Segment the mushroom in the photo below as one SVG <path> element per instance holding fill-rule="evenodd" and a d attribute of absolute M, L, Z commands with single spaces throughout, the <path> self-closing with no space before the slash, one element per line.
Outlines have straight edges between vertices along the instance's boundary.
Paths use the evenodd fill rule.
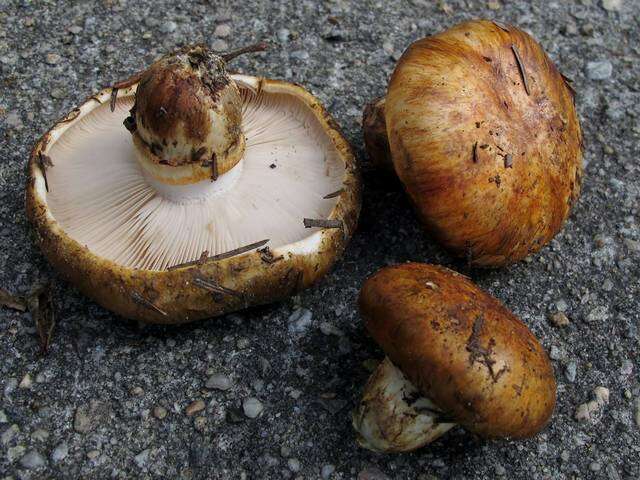
<path fill-rule="evenodd" d="M 582 172 L 582 134 L 574 102 L 574 92 L 567 78 L 562 75 L 537 42 L 525 32 L 513 26 L 485 20 L 476 20 L 457 25 L 441 33 L 416 41 L 402 55 L 391 77 L 385 97 L 374 100 L 365 108 L 363 122 L 365 143 L 371 162 L 395 170 L 428 232 L 454 255 L 464 257 L 475 266 L 494 267 L 510 264 L 536 252 L 551 240 L 562 227 L 579 195 Z"/>
<path fill-rule="evenodd" d="M 458 424 L 481 436 L 491 438 L 499 437 L 522 438 L 534 435 L 547 424 L 555 407 L 556 385 L 553 370 L 546 353 L 529 329 L 499 301 L 482 290 L 465 277 L 444 267 L 417 263 L 382 268 L 366 281 L 360 293 L 359 306 L 368 331 L 387 355 L 368 380 L 360 403 L 352 417 L 359 444 L 369 449 L 382 452 L 411 451 L 428 444 Z"/>
<path fill-rule="evenodd" d="M 29 161 L 26 200 L 27 213 L 37 233 L 37 242 L 52 265 L 87 295 L 105 307 L 127 318 L 160 323 L 183 323 L 281 299 L 319 280 L 340 256 L 355 229 L 360 208 L 360 182 L 352 150 L 335 123 L 316 98 L 300 86 L 281 81 L 227 72 L 226 62 L 241 53 L 264 49 L 261 45 L 218 56 L 204 45 L 191 45 L 164 56 L 140 74 L 92 96 L 53 126 L 36 144 Z"/>

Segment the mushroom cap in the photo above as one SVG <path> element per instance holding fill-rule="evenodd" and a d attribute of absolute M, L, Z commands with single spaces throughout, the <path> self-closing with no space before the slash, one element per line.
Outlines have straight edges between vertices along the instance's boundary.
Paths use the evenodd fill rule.
<path fill-rule="evenodd" d="M 548 422 L 555 406 L 556 386 L 552 367 L 546 353 L 529 329 L 496 299 L 459 274 L 440 266 L 410 263 L 383 268 L 366 281 L 360 293 L 359 306 L 367 329 L 387 355 L 421 392 L 458 423 L 477 434 L 487 437 L 529 437 L 540 431 Z"/>
<path fill-rule="evenodd" d="M 384 107 L 387 131 L 394 167 L 428 231 L 447 249 L 479 266 L 501 266 L 517 261 L 538 250 L 553 238 L 563 225 L 579 193 L 582 170 L 582 136 L 571 88 L 538 43 L 530 36 L 517 28 L 483 20 L 462 23 L 439 34 L 416 41 L 404 52 L 391 77 Z"/>
<path fill-rule="evenodd" d="M 193 45 L 164 56 L 148 68 L 141 76 L 132 112 L 135 122 L 134 140 L 139 148 L 141 163 L 151 174 L 167 183 L 182 184 L 211 177 L 212 162 L 216 162 L 217 174 L 222 174 L 231 169 L 240 159 L 244 151 L 245 141 L 242 131 L 241 109 L 243 104 L 238 88 L 227 72 L 224 60 L 204 45 Z"/>
<path fill-rule="evenodd" d="M 243 75 L 232 76 L 241 87 L 247 148 L 241 163 L 215 182 L 208 181 L 192 186 L 170 186 L 174 188 L 216 189 L 201 202 L 173 201 L 170 192 L 156 191 L 134 158 L 130 135 L 121 124 L 133 102 L 136 85 L 120 90 L 113 114 L 108 108 L 112 89 L 102 90 L 55 124 L 36 144 L 29 159 L 26 192 L 26 211 L 36 233 L 36 241 L 52 265 L 82 291 L 105 307 L 127 318 L 154 323 L 183 323 L 282 299 L 318 281 L 340 256 L 355 229 L 360 209 L 360 180 L 352 150 L 335 123 L 316 98 L 301 87 L 290 83 Z M 303 217 L 326 220 L 334 228 L 304 227 Z M 211 257 L 198 262 L 203 252 Z M 115 183 L 109 188 L 109 176 Z"/>

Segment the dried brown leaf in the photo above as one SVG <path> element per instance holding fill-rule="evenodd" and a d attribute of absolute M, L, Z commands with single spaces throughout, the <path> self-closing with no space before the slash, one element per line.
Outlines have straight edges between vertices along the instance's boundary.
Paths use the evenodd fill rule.
<path fill-rule="evenodd" d="M 19 296 L 12 294 L 5 290 L 0 287 L 0 306 L 5 307 L 22 312 L 26 311 L 27 306 L 23 298 Z"/>
<path fill-rule="evenodd" d="M 47 353 L 52 339 L 55 326 L 56 325 L 52 291 L 49 282 L 35 287 L 28 297 L 27 302 L 29 310 L 34 320 L 39 339 L 41 351 L 43 355 Z"/>

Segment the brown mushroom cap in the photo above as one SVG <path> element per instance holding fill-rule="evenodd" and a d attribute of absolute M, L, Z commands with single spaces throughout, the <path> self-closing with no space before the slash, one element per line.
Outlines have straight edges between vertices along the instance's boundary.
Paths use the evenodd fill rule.
<path fill-rule="evenodd" d="M 427 229 L 449 250 L 479 266 L 499 266 L 515 262 L 540 249 L 560 230 L 578 196 L 582 171 L 582 135 L 570 87 L 539 44 L 529 35 L 515 27 L 482 20 L 462 23 L 444 32 L 415 42 L 402 55 L 390 80 L 384 108 L 388 138 L 394 166 Z"/>
<path fill-rule="evenodd" d="M 548 422 L 555 406 L 556 386 L 552 367 L 546 353 L 529 329 L 502 304 L 463 276 L 443 267 L 416 263 L 383 268 L 367 280 L 361 290 L 359 304 L 367 329 L 394 364 L 398 366 L 417 388 L 457 422 L 472 431 L 486 437 L 529 437 L 540 431 Z"/>

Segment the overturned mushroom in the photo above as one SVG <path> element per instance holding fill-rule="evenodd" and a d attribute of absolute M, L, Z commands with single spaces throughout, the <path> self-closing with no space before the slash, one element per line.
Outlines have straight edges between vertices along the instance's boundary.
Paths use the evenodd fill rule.
<path fill-rule="evenodd" d="M 375 451 L 394 452 L 414 450 L 436 439 L 457 424 L 484 437 L 504 437 L 519 438 L 533 436 L 547 424 L 555 406 L 556 385 L 552 368 L 545 351 L 525 325 L 497 300 L 457 273 L 440 266 L 412 263 L 382 269 L 366 281 L 360 294 L 359 305 L 368 330 L 387 356 L 368 381 L 360 404 L 352 416 L 360 445 Z"/>
<path fill-rule="evenodd" d="M 126 317 L 152 322 L 177 324 L 283 298 L 319 280 L 341 254 L 355 228 L 360 208 L 360 185 L 351 148 L 316 98 L 298 85 L 246 75 L 229 75 L 225 62 L 240 53 L 261 48 L 250 48 L 220 56 L 201 45 L 184 47 L 160 59 L 139 75 L 91 97 L 47 132 L 37 144 L 30 159 L 26 201 L 28 214 L 37 232 L 39 244 L 51 263 L 83 291 L 102 305 Z M 319 221 L 306 225 L 305 218 Z"/>

